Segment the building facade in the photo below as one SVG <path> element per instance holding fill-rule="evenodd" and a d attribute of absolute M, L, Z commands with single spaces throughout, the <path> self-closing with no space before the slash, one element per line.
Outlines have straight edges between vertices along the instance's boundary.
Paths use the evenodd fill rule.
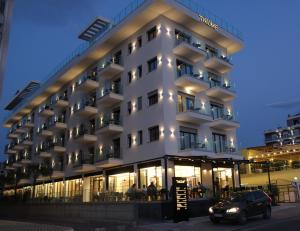
<path fill-rule="evenodd" d="M 4 74 L 6 62 L 7 50 L 8 48 L 9 32 L 11 17 L 12 14 L 13 0 L 1 0 L 0 3 L 0 97 L 2 94 L 2 89 Z"/>
<path fill-rule="evenodd" d="M 264 134 L 265 138 L 265 144 L 268 146 L 281 147 L 279 146 L 294 144 L 300 144 L 300 114 L 296 114 L 294 115 L 288 115 L 288 117 L 286 123 L 286 127 L 279 127 L 275 129 L 266 130 Z"/>
<path fill-rule="evenodd" d="M 190 187 L 196 186 L 200 182 L 214 193 L 227 186 L 233 189 L 240 185 L 238 166 L 238 161 L 242 159 L 237 150 L 236 130 L 239 126 L 232 103 L 236 95 L 230 80 L 230 72 L 233 67 L 230 56 L 244 47 L 240 34 L 195 10 L 200 8 L 179 0 L 146 0 L 136 1 L 127 8 L 127 14 L 122 14 L 111 21 L 98 18 L 85 29 L 79 37 L 87 41 L 82 48 L 45 83 L 33 94 L 15 107 L 3 125 L 9 129 L 8 137 L 11 142 L 5 147 L 8 157 L 6 168 L 21 172 L 22 180 L 18 181 L 18 190 L 32 193 L 33 181 L 29 166 L 37 162 L 41 173 L 36 182 L 34 197 L 78 197 L 85 201 L 94 201 L 97 196 L 107 193 L 113 193 L 115 200 L 120 200 L 134 182 L 140 189 L 152 182 L 162 192 L 170 189 L 173 176 L 187 177 Z"/>

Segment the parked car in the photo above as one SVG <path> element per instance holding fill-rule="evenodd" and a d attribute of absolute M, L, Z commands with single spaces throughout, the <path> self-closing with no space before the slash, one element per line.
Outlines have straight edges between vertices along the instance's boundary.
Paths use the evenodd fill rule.
<path fill-rule="evenodd" d="M 271 204 L 272 200 L 267 194 L 260 190 L 256 190 L 252 191 L 245 191 L 232 193 L 230 197 L 220 202 L 209 208 L 209 212 L 210 220 L 214 223 L 218 223 L 223 220 L 232 220 L 236 221 L 240 224 L 246 223 L 247 219 L 254 216 L 262 215 L 264 219 L 269 219 L 271 216 Z"/>

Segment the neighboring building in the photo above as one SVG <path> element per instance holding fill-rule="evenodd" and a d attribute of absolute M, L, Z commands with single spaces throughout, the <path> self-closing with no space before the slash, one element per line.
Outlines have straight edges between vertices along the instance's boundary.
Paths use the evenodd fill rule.
<path fill-rule="evenodd" d="M 81 49 L 72 55 L 60 69 L 36 91 L 21 102 L 4 122 L 4 126 L 10 129 L 8 135 L 10 142 L 6 147 L 8 157 L 6 168 L 20 170 L 23 179 L 19 183 L 20 191 L 32 191 L 32 181 L 27 167 L 32 163 L 38 163 L 43 174 L 38 177 L 34 197 L 78 197 L 86 201 L 93 201 L 99 193 L 110 192 L 118 193 L 115 200 L 121 199 L 130 186 L 134 183 L 140 188 L 153 182 L 158 189 L 170 189 L 173 176 L 187 177 L 190 186 L 194 186 L 200 181 L 214 193 L 226 186 L 233 188 L 240 186 L 238 164 L 242 158 L 237 150 L 236 129 L 240 126 L 235 118 L 232 103 L 237 94 L 232 88 L 229 73 L 233 67 L 229 57 L 244 47 L 240 35 L 232 26 L 217 24 L 208 17 L 195 9 L 203 9 L 196 5 L 192 8 L 182 0 L 146 0 L 134 2 L 131 12 L 123 11 L 111 22 L 98 17 L 78 37 L 87 41 Z M 46 169 L 51 170 L 49 175 L 45 174 Z"/>
<path fill-rule="evenodd" d="M 300 144 L 300 114 L 295 114 L 297 115 L 288 115 L 287 123 L 287 127 L 279 127 L 275 129 L 266 130 L 264 134 L 265 136 L 265 144 L 268 146 L 278 147 L 280 146 L 294 144 Z"/>
<path fill-rule="evenodd" d="M 264 132 L 265 140 L 265 146 L 251 147 L 244 149 L 242 153 L 245 159 L 250 160 L 255 163 L 246 165 L 244 174 L 241 175 L 242 184 L 255 185 L 264 185 L 268 183 L 268 178 L 267 173 L 268 169 L 266 164 L 259 164 L 262 163 L 270 163 L 271 181 L 276 184 L 283 185 L 290 184 L 292 181 L 300 179 L 300 113 L 295 115 L 288 115 L 287 123 L 287 127 L 280 127 L 276 129 L 271 129 Z"/>
<path fill-rule="evenodd" d="M 10 24 L 12 12 L 13 2 L 13 0 L 0 0 L 0 97 L 2 94 L 3 82 L 5 69 L 7 52 L 8 47 L 9 35 Z"/>

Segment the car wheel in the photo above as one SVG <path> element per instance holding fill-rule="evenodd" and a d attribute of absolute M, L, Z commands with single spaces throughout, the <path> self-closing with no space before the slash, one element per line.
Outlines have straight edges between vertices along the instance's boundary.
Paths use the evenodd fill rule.
<path fill-rule="evenodd" d="M 263 218 L 266 219 L 270 219 L 271 217 L 271 208 L 269 207 L 267 207 L 264 212 L 263 214 Z"/>
<path fill-rule="evenodd" d="M 210 216 L 210 219 L 212 223 L 216 224 L 220 223 L 220 219 L 216 218 L 212 216 Z"/>
<path fill-rule="evenodd" d="M 238 217 L 238 222 L 240 225 L 244 225 L 247 221 L 247 217 L 245 212 L 243 211 L 241 211 Z"/>

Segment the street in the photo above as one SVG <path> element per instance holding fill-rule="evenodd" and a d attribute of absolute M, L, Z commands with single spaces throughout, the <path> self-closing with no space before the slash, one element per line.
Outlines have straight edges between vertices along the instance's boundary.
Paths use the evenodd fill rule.
<path fill-rule="evenodd" d="M 73 230 L 67 227 L 72 227 L 74 231 L 93 231 L 97 230 L 114 231 L 168 231 L 192 231 L 197 230 L 206 231 L 236 231 L 240 230 L 247 231 L 257 230 L 261 231 L 268 230 L 277 230 L 279 231 L 284 230 L 288 227 L 299 227 L 300 223 L 300 203 L 294 203 L 292 204 L 282 204 L 279 206 L 273 207 L 272 218 L 269 220 L 265 220 L 260 217 L 257 217 L 249 219 L 246 225 L 239 225 L 232 223 L 228 223 L 228 222 L 215 225 L 211 223 L 208 217 L 202 217 L 192 218 L 187 222 L 174 223 L 171 221 L 160 222 L 150 221 L 145 221 L 144 223 L 137 225 L 105 224 L 97 224 L 77 221 L 69 222 L 40 221 L 26 221 L 25 225 L 19 222 L 7 221 L 0 220 L 0 231 L 26 231 L 41 230 L 50 231 L 57 230 L 65 231 Z M 59 225 L 60 227 L 54 225 Z"/>

